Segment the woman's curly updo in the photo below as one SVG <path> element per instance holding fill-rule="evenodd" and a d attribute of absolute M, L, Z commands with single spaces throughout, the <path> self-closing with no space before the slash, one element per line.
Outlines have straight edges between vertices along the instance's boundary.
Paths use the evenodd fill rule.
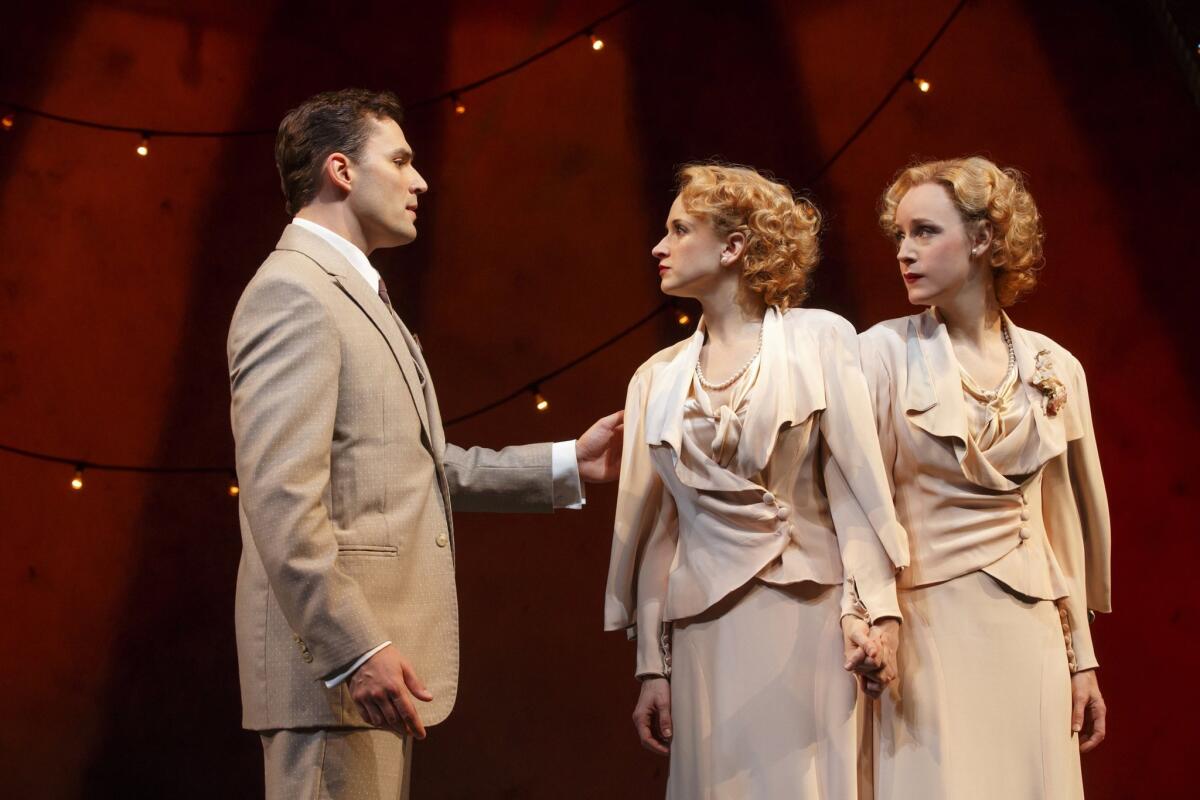
<path fill-rule="evenodd" d="M 973 157 L 919 163 L 905 168 L 895 178 L 880 201 L 880 224 L 889 235 L 895 230 L 896 208 L 906 193 L 916 186 L 928 183 L 944 186 L 965 225 L 990 224 L 992 239 L 987 257 L 994 272 L 994 283 L 997 299 L 1002 307 L 1009 307 L 1036 287 L 1037 273 L 1043 262 L 1043 232 L 1040 214 L 1020 172 L 1014 169 L 1002 169 L 987 158 Z"/>
<path fill-rule="evenodd" d="M 678 193 L 687 212 L 708 222 L 720 238 L 736 231 L 745 235 L 745 248 L 741 258 L 742 282 L 745 289 L 760 296 L 765 303 L 783 310 L 800 305 L 808 294 L 811 274 L 819 260 L 818 234 L 822 218 L 815 206 L 805 199 L 796 197 L 788 186 L 770 179 L 752 168 L 718 163 L 697 163 L 683 166 L 678 172 Z"/>

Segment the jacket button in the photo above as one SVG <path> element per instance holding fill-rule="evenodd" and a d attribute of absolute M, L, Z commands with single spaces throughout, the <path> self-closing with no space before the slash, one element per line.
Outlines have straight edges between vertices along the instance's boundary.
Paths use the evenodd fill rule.
<path fill-rule="evenodd" d="M 777 517 L 781 520 L 787 520 L 790 516 L 791 510 L 788 506 L 780 505 L 777 511 Z"/>
<path fill-rule="evenodd" d="M 1020 519 L 1023 521 L 1028 521 L 1030 518 L 1030 514 L 1027 508 L 1023 508 L 1020 514 Z"/>
<path fill-rule="evenodd" d="M 1030 538 L 1030 534 L 1026 528 L 1023 527 L 1019 529 L 1019 536 L 1021 540 L 1026 540 Z"/>
<path fill-rule="evenodd" d="M 447 535 L 442 533 L 436 537 L 435 542 L 438 547 L 445 547 L 449 544 L 449 539 Z"/>
<path fill-rule="evenodd" d="M 302 658 L 306 663 L 310 663 L 313 661 L 313 657 L 311 653 L 307 650 L 302 653 Z"/>
<path fill-rule="evenodd" d="M 763 503 L 768 504 L 773 504 L 775 501 L 775 496 L 770 492 L 768 491 L 763 494 Z"/>

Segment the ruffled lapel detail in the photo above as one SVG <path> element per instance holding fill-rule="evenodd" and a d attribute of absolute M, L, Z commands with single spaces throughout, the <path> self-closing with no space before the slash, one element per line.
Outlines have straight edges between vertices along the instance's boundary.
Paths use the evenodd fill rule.
<path fill-rule="evenodd" d="M 930 310 L 909 319 L 907 343 L 907 381 L 903 400 L 906 417 L 912 424 L 934 436 L 951 440 L 964 477 L 979 486 L 999 491 L 1015 491 L 1020 486 L 998 471 L 974 442 L 968 430 L 959 365 L 944 323 L 938 319 L 934 310 Z M 1046 417 L 1040 392 L 1029 383 L 1034 371 L 1035 348 L 1027 332 L 1017 327 L 1004 315 L 1012 339 L 1017 365 L 1019 386 L 1017 390 L 1025 392 L 1034 418 L 1034 430 L 1029 433 L 1037 438 L 1035 462 L 1028 464 L 1032 473 L 1066 449 L 1066 437 L 1061 421 Z"/>
<path fill-rule="evenodd" d="M 781 428 L 804 420 L 825 405 L 820 356 L 816 342 L 804 332 L 790 330 L 779 310 L 773 307 L 767 310 L 763 323 L 763 340 L 755 386 L 750 393 L 742 420 L 725 420 L 725 435 L 733 436 L 735 422 L 740 429 L 734 453 L 725 467 L 689 440 L 684 442 L 684 412 L 705 333 L 703 317 L 687 346 L 654 373 L 646 413 L 646 443 L 651 446 L 668 446 L 674 453 L 675 472 L 681 482 L 697 490 L 718 491 L 763 490 L 756 480 L 769 462 Z M 678 458 L 684 448 L 688 448 L 688 459 Z M 717 419 L 718 433 L 723 429 Z"/>

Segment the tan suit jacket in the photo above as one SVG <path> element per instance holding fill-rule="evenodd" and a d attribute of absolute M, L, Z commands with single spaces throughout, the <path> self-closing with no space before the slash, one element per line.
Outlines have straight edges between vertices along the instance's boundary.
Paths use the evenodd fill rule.
<path fill-rule="evenodd" d="M 734 458 L 728 469 L 704 458 L 694 470 L 680 460 L 684 407 L 705 334 L 702 325 L 691 338 L 659 352 L 638 369 L 629 386 L 625 416 L 624 446 L 605 609 L 605 627 L 639 633 L 637 674 L 666 673 L 658 642 L 662 623 L 697 615 L 755 576 L 779 585 L 805 581 L 848 586 L 843 611 L 873 618 L 898 615 L 894 571 L 907 564 L 906 538 L 896 519 L 878 444 L 870 398 L 860 368 L 856 332 L 846 320 L 826 311 L 796 308 L 783 314 L 771 307 L 764 318 L 760 369 Z"/>
<path fill-rule="evenodd" d="M 419 349 L 404 326 L 351 264 L 321 237 L 292 224 L 243 292 L 230 328 L 228 346 L 243 552 L 237 579 L 235 618 L 245 728 L 260 730 L 303 727 L 366 726 L 344 684 L 328 690 L 323 682 L 387 639 L 407 657 L 436 699 L 419 709 L 426 725 L 444 720 L 455 703 L 458 672 L 458 617 L 454 572 L 451 498 L 459 510 L 550 511 L 552 507 L 551 445 L 465 450 L 446 444 L 433 386 Z"/>
<path fill-rule="evenodd" d="M 873 392 L 883 455 L 893 487 L 896 511 L 909 536 L 912 564 L 900 578 L 901 589 L 948 580 L 981 569 L 1022 595 L 1049 600 L 1065 598 L 1079 670 L 1097 666 L 1088 623 L 1088 609 L 1110 611 L 1110 533 L 1107 501 L 1096 445 L 1083 369 L 1073 355 L 1046 336 L 1014 326 L 1007 317 L 1019 378 L 1019 391 L 1025 391 L 1035 421 L 1029 461 L 1033 469 L 1018 482 L 993 469 L 969 435 L 959 367 L 945 326 L 931 311 L 881 323 L 860 335 L 864 373 Z M 1067 403 L 1055 414 L 1046 413 L 1043 393 L 1032 384 L 1037 354 L 1046 350 L 1055 374 L 1067 387 Z"/>

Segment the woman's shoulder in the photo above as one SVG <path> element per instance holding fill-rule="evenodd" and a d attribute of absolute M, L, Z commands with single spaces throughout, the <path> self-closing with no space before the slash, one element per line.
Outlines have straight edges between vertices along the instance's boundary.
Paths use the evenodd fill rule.
<path fill-rule="evenodd" d="M 1056 357 L 1067 362 L 1077 363 L 1075 356 L 1064 346 L 1060 344 L 1048 335 L 1012 324 L 1012 328 L 1024 336 L 1036 352 L 1047 351 L 1052 357 Z"/>
<path fill-rule="evenodd" d="M 816 308 L 796 307 L 783 312 L 780 316 L 786 329 L 794 331 L 802 331 L 814 334 L 830 332 L 852 337 L 856 335 L 856 329 L 847 319 L 831 311 Z"/>
<path fill-rule="evenodd" d="M 691 336 L 660 350 L 646 360 L 635 370 L 632 378 L 633 382 L 647 378 L 658 366 L 667 364 L 674 360 L 689 344 Z"/>
<path fill-rule="evenodd" d="M 860 340 L 879 349 L 905 348 L 911 327 L 919 321 L 921 315 L 917 314 L 881 321 L 859 334 Z"/>

